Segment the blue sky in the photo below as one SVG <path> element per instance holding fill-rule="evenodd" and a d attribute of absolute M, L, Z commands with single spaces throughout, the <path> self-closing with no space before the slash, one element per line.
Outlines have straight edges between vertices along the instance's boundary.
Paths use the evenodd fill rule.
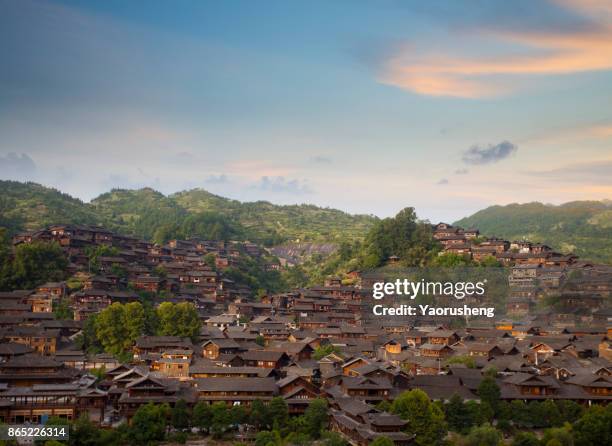
<path fill-rule="evenodd" d="M 153 187 L 165 193 L 196 187 L 241 200 L 265 199 L 277 203 L 310 203 L 387 217 L 405 206 L 414 206 L 420 216 L 434 221 L 458 219 L 488 205 L 533 201 L 558 203 L 579 199 L 612 199 L 612 3 L 604 0 L 432 1 L 213 2 L 197 1 L 0 1 L 0 178 L 38 181 L 88 200 L 113 187 Z"/>

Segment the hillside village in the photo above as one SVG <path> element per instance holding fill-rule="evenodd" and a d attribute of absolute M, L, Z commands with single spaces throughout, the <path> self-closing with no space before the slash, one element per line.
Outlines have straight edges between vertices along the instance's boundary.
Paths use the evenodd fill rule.
<path fill-rule="evenodd" d="M 313 401 L 323 398 L 328 402 L 328 428 L 355 446 L 368 444 L 383 436 L 400 445 L 415 444 L 415 434 L 407 429 L 407 421 L 389 412 L 390 403 L 407 390 L 421 389 L 432 401 L 447 402 L 456 394 L 465 401 L 481 401 L 481 383 L 493 376 L 501 402 L 573 402 L 586 407 L 612 401 L 612 267 L 584 261 L 572 255 L 559 254 L 546 245 L 482 237 L 477 229 L 464 229 L 441 223 L 433 227 L 433 236 L 442 246 L 441 254 L 455 254 L 478 262 L 491 256 L 508 269 L 509 293 L 504 308 L 494 320 L 473 318 L 460 325 L 446 317 L 382 318 L 373 316 L 370 310 L 372 272 L 352 270 L 342 277 L 330 277 L 320 286 L 255 296 L 252 289 L 229 278 L 225 272 L 242 259 L 255 259 L 265 271 L 277 271 L 285 267 L 256 243 L 212 240 L 171 240 L 162 246 L 95 226 L 57 225 L 13 236 L 13 247 L 41 241 L 58 243 L 68 260 L 68 280 L 41 284 L 34 289 L 0 292 L 0 421 L 4 423 L 41 422 L 51 415 L 74 420 L 84 415 L 103 428 L 129 421 L 148 403 L 175 405 L 224 402 L 230 407 L 250 408 L 257 402 L 284 401 L 290 416 L 302 416 Z M 199 330 L 191 337 L 142 333 L 124 355 L 95 352 L 80 343 L 89 320 L 117 303 L 145 302 L 157 308 L 163 302 L 186 303 L 197 312 Z M 248 430 L 240 432 L 246 440 L 255 433 Z"/>

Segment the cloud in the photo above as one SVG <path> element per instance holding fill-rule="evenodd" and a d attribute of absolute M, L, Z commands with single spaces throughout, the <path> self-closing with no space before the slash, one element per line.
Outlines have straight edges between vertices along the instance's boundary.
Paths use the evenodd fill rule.
<path fill-rule="evenodd" d="M 457 169 L 454 173 L 457 175 L 465 175 L 469 173 L 469 169 L 465 168 L 459 168 L 461 169 Z"/>
<path fill-rule="evenodd" d="M 533 171 L 529 171 L 528 174 L 541 178 L 554 181 L 568 182 L 584 184 L 612 185 L 612 160 L 600 160 L 596 161 L 579 163 L 548 170 Z"/>
<path fill-rule="evenodd" d="M 36 164 L 29 155 L 23 153 L 19 154 L 12 152 L 5 155 L 0 155 L 0 177 L 3 179 L 24 180 L 29 179 L 36 172 L 37 168 Z"/>
<path fill-rule="evenodd" d="M 332 163 L 332 159 L 328 157 L 322 156 L 315 156 L 311 158 L 310 161 L 316 164 L 330 164 Z"/>
<path fill-rule="evenodd" d="M 568 27 L 559 26 L 542 29 L 535 26 L 530 29 L 519 29 L 508 27 L 496 30 L 490 23 L 483 23 L 476 27 L 476 32 L 456 34 L 456 41 L 459 47 L 447 52 L 420 50 L 413 45 L 403 45 L 384 63 L 379 78 L 380 82 L 424 95 L 469 98 L 478 98 L 498 96 L 512 92 L 522 83 L 546 75 L 565 75 L 591 71 L 612 70 L 612 5 L 602 0 L 556 0 L 555 5 L 588 22 L 590 26 Z M 471 43 L 481 43 L 485 38 L 489 46 L 497 45 L 500 50 L 482 55 L 473 55 L 465 52 L 464 47 L 469 48 Z"/>
<path fill-rule="evenodd" d="M 229 180 L 226 174 L 221 174 L 219 175 L 209 175 L 204 181 L 204 183 L 209 184 L 226 184 L 230 181 Z"/>
<path fill-rule="evenodd" d="M 263 176 L 254 188 L 264 191 L 279 193 L 286 193 L 298 195 L 309 194 L 313 192 L 309 186 L 302 181 L 296 179 L 288 180 L 281 176 L 273 177 Z"/>
<path fill-rule="evenodd" d="M 435 184 L 440 185 L 448 185 L 449 183 L 448 179 L 444 178 L 442 179 L 441 179 Z"/>
<path fill-rule="evenodd" d="M 508 141 L 504 141 L 494 145 L 490 144 L 486 147 L 475 145 L 471 147 L 463 154 L 462 159 L 466 164 L 475 165 L 480 165 L 496 163 L 507 158 L 517 151 L 518 147 Z"/>

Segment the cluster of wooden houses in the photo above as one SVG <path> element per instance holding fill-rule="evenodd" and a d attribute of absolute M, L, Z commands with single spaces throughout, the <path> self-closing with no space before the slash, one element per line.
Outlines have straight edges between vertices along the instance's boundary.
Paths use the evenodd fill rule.
<path fill-rule="evenodd" d="M 407 422 L 376 407 L 381 401 L 390 401 L 406 389 L 423 389 L 432 399 L 446 400 L 456 393 L 466 399 L 478 400 L 477 389 L 485 370 L 495 367 L 502 400 L 568 399 L 584 404 L 606 403 L 612 399 L 612 315 L 608 316 L 609 285 L 606 267 L 573 261 L 567 264 L 513 262 L 510 278 L 512 296 L 530 301 L 525 310 L 509 299 L 508 309 L 515 319 L 469 319 L 466 326 L 455 330 L 445 317 L 383 318 L 371 314 L 371 292 L 364 277 L 353 271 L 354 285 L 347 286 L 338 278 L 331 278 L 323 285 L 250 300 L 248 292 L 222 276 L 224 268 L 242 255 L 263 256 L 257 245 L 208 241 L 175 241 L 159 246 L 97 228 L 55 225 L 42 232 L 16 235 L 14 243 L 27 243 L 37 239 L 56 239 L 69 255 L 73 275 L 83 286 L 72 293 L 65 283 L 47 283 L 35 289 L 0 293 L 0 423 L 38 422 L 51 415 L 72 419 L 84 414 L 105 426 L 130 418 L 140 406 L 149 402 L 174 404 L 181 399 L 191 406 L 200 401 L 249 406 L 254 401 L 283 397 L 291 414 L 302 414 L 313 399 L 324 397 L 330 402 L 330 428 L 349 438 L 353 444 L 366 445 L 382 434 L 401 446 L 413 443 L 413 436 L 403 431 Z M 192 302 L 199 311 L 202 327 L 197 340 L 166 336 L 142 336 L 136 340 L 130 361 L 122 362 L 107 354 L 91 355 L 77 348 L 74 341 L 87 317 L 113 303 L 135 300 L 142 289 L 158 295 L 159 301 Z M 558 288 L 569 306 L 580 305 L 590 309 L 566 320 L 549 311 L 537 311 L 531 304 Z M 85 248 L 105 244 L 119 248 L 117 256 L 96 259 L 98 271 L 91 274 Z M 66 301 L 74 311 L 74 320 L 55 319 L 54 302 Z M 463 240 L 478 236 L 477 231 L 462 231 Z M 211 253 L 215 259 L 215 269 L 203 259 Z M 101 381 L 92 375 L 93 369 L 103 370 Z M 591 306 L 593 292 L 601 296 L 596 306 Z M 115 274 L 118 264 L 126 274 L 122 277 Z M 464 364 L 455 364 L 452 357 L 461 357 Z M 442 226 L 435 234 L 442 241 Z"/>

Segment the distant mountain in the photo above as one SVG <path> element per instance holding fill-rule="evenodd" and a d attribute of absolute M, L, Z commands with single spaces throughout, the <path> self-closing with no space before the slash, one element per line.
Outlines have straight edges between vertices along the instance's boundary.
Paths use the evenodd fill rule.
<path fill-rule="evenodd" d="M 269 245 L 298 240 L 331 243 L 347 240 L 361 239 L 378 219 L 368 215 L 352 215 L 338 210 L 308 205 L 275 205 L 265 201 L 251 202 L 242 202 L 215 195 L 201 189 L 185 191 L 168 196 L 149 188 L 135 190 L 115 189 L 101 195 L 89 203 L 85 203 L 59 191 L 33 183 L 22 183 L 10 181 L 0 181 L 0 225 L 8 228 L 12 232 L 35 229 L 54 223 L 101 224 L 115 230 L 151 239 L 163 239 L 174 235 L 207 237 L 206 233 L 223 234 L 229 237 L 246 238 Z"/>
<path fill-rule="evenodd" d="M 526 239 L 545 243 L 562 252 L 572 252 L 585 259 L 612 262 L 612 201 L 575 201 L 556 206 L 537 202 L 488 207 L 456 222 L 458 226 L 478 228 L 486 236 L 498 236 L 508 239 Z"/>
<path fill-rule="evenodd" d="M 0 181 L 0 226 L 7 228 L 12 233 L 23 230 L 34 230 L 50 224 L 61 222 L 81 224 L 103 224 L 107 223 L 96 211 L 83 202 L 55 189 L 45 187 L 35 183 L 23 183 L 12 181 Z"/>

